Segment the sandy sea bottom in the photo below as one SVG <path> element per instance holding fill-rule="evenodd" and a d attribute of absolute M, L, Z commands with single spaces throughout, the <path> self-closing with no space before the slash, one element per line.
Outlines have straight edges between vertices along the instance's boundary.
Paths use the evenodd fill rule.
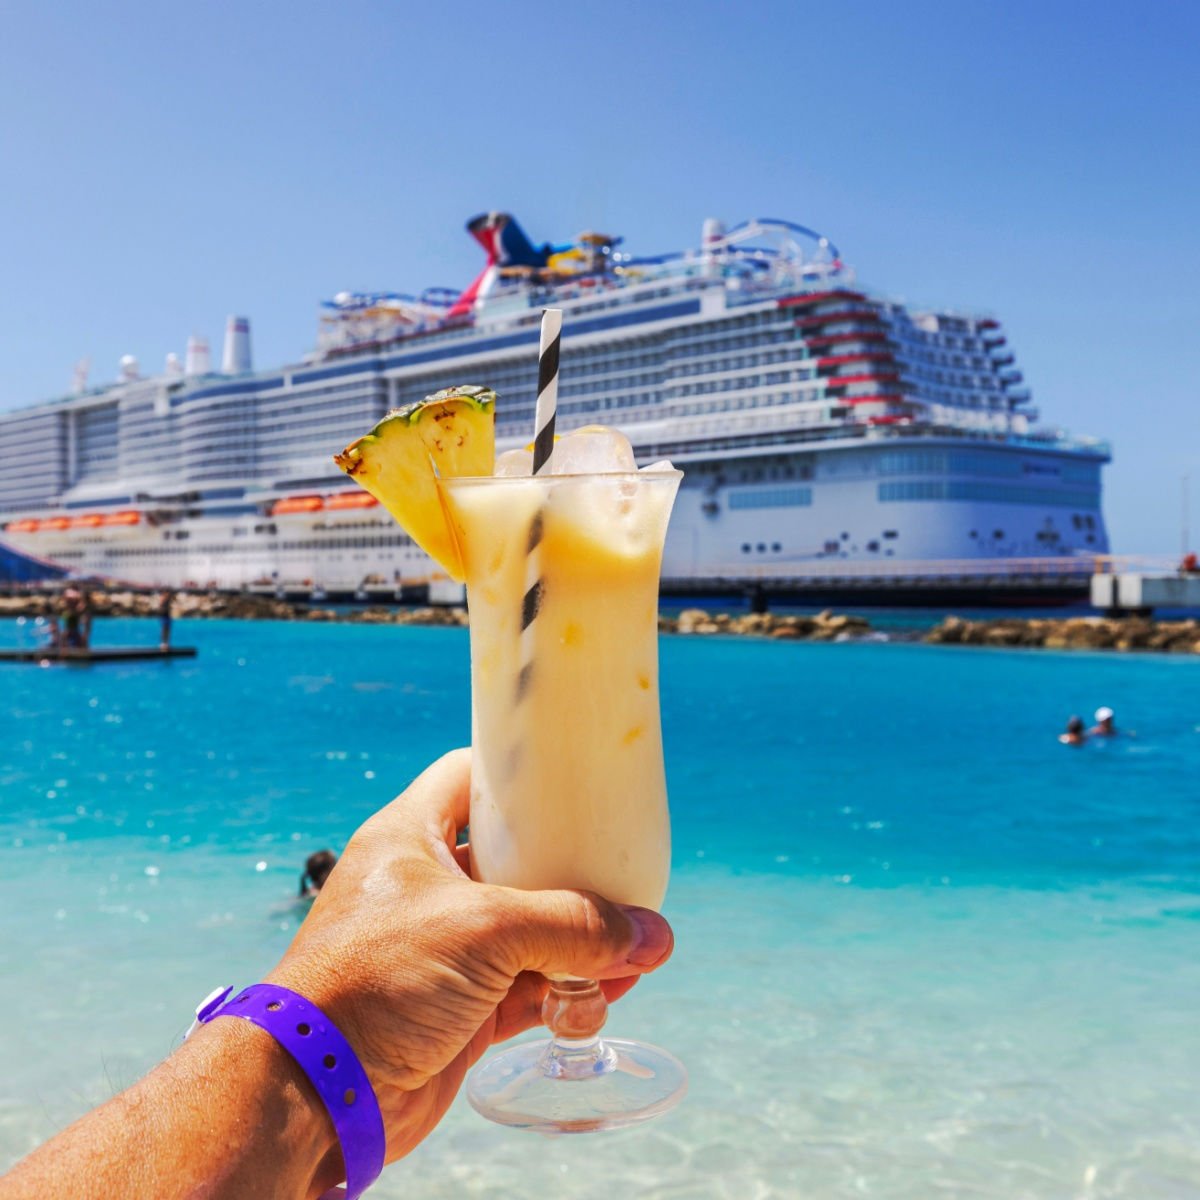
<path fill-rule="evenodd" d="M 611 1031 L 667 1045 L 690 1066 L 693 1087 L 684 1105 L 655 1124 L 618 1134 L 550 1140 L 489 1127 L 462 1102 L 414 1156 L 389 1168 L 373 1194 L 382 1197 L 522 1196 L 807 1197 L 1181 1198 L 1200 1196 L 1200 870 L 1200 731 L 1200 664 L 1165 659 L 939 649 L 910 646 L 812 646 L 673 639 L 663 642 L 663 693 L 676 848 L 668 912 L 679 936 L 675 959 L 613 1010 Z M 273 964 L 301 915 L 290 900 L 304 855 L 323 844 L 336 845 L 434 755 L 467 737 L 467 641 L 460 631 L 229 624 L 180 624 L 179 637 L 201 647 L 195 662 L 84 669 L 0 668 L 0 926 L 1 1167 L 144 1071 L 179 1039 L 195 1004 L 217 982 L 249 983 Z M 1067 713 L 1109 703 L 1138 737 L 1070 752 L 1053 741 Z M 109 640 L 149 640 L 148 626 L 101 625 Z M 9 644 L 31 633 L 11 624 L 0 635 Z"/>

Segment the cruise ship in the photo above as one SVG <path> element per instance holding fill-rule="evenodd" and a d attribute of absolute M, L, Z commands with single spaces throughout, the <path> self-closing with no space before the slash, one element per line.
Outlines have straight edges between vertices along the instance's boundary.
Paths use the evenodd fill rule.
<path fill-rule="evenodd" d="M 599 423 L 623 429 L 642 464 L 668 458 L 685 472 L 663 564 L 667 589 L 710 591 L 733 588 L 923 595 L 953 579 L 1035 598 L 1083 587 L 1095 558 L 1109 549 L 1101 509 L 1101 469 L 1111 456 L 1105 443 L 1041 425 L 1000 323 L 992 316 L 917 307 L 859 285 L 830 239 L 787 220 L 705 221 L 698 249 L 649 257 L 628 253 L 620 238 L 589 231 L 561 244 L 533 245 L 510 214 L 486 213 L 467 223 L 486 256 L 480 275 L 465 289 L 431 288 L 418 295 L 343 293 L 321 306 L 316 349 L 297 363 L 265 371 L 252 369 L 248 320 L 229 318 L 220 371 L 212 369 L 207 343 L 196 336 L 152 378 L 127 356 L 115 384 L 89 389 L 82 378 L 69 396 L 0 414 L 0 559 L 9 578 L 63 574 L 156 586 L 262 590 L 334 596 L 406 596 L 443 583 L 435 567 L 377 504 L 336 470 L 331 455 L 391 410 L 450 385 L 481 382 L 497 390 L 497 451 L 529 442 L 534 418 L 539 313 L 549 305 L 564 312 L 558 430 Z"/>

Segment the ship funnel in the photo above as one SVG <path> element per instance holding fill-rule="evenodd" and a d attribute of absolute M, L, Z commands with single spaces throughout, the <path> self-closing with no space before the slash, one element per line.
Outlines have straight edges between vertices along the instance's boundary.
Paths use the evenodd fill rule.
<path fill-rule="evenodd" d="M 210 351 L 207 339 L 197 335 L 193 335 L 188 338 L 185 356 L 185 374 L 190 377 L 206 375 L 211 371 Z"/>
<path fill-rule="evenodd" d="M 125 355 L 120 359 L 119 368 L 119 378 L 120 382 L 130 382 L 139 379 L 139 365 L 135 356 L 131 355 Z"/>
<path fill-rule="evenodd" d="M 222 364 L 222 372 L 231 376 L 252 371 L 251 360 L 250 327 L 248 318 L 230 315 L 227 319 Z"/>
<path fill-rule="evenodd" d="M 707 251 L 712 249 L 714 244 L 724 238 L 726 231 L 724 222 L 717 218 L 709 217 L 703 222 L 702 231 L 702 248 Z"/>
<path fill-rule="evenodd" d="M 165 366 L 165 373 L 168 378 L 180 378 L 183 374 L 183 366 L 178 355 L 174 352 L 169 352 L 166 357 Z"/>

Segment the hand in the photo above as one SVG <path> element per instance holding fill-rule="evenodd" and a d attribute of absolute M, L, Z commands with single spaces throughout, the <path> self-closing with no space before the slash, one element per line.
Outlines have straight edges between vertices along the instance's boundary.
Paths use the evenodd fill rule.
<path fill-rule="evenodd" d="M 537 1025 L 547 988 L 544 973 L 599 979 L 608 1001 L 615 1000 L 670 956 L 674 940 L 665 919 L 649 910 L 612 904 L 592 894 L 570 891 L 522 891 L 471 881 L 466 846 L 456 847 L 456 835 L 468 821 L 470 753 L 463 749 L 444 756 L 355 834 L 277 968 L 266 979 L 307 996 L 335 1022 L 359 1055 L 378 1096 L 387 1135 L 387 1162 L 413 1149 L 441 1119 L 470 1068 L 491 1045 Z"/>

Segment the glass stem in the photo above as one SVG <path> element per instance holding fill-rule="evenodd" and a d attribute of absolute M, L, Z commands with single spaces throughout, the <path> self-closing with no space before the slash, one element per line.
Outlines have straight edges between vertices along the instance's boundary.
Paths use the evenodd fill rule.
<path fill-rule="evenodd" d="M 607 1001 L 596 980 L 567 979 L 552 980 L 542 1010 L 542 1019 L 553 1035 L 543 1055 L 541 1066 L 544 1074 L 553 1078 L 583 1079 L 610 1072 L 614 1067 L 617 1055 L 598 1037 L 607 1017 Z"/>

